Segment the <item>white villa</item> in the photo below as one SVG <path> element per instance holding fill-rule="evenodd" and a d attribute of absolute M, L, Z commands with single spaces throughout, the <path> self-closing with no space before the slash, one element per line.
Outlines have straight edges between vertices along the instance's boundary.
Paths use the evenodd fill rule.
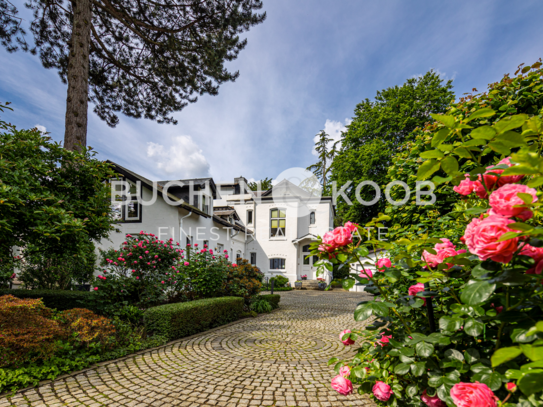
<path fill-rule="evenodd" d="M 228 254 L 233 262 L 237 258 L 245 258 L 258 267 L 268 277 L 283 275 L 292 283 L 306 274 L 309 279 L 316 279 L 315 258 L 309 257 L 309 245 L 317 236 L 322 235 L 333 228 L 334 208 L 331 197 L 315 197 L 285 179 L 268 191 L 254 192 L 247 187 L 247 181 L 244 177 L 235 178 L 233 183 L 215 184 L 212 178 L 204 178 L 153 182 L 118 164 L 111 163 L 119 176 L 118 181 L 127 182 L 129 186 L 118 199 L 128 202 L 122 205 L 118 204 L 115 210 L 118 222 L 116 231 L 98 243 L 99 248 L 119 247 L 127 234 L 135 234 L 142 231 L 154 233 L 164 240 L 171 238 L 182 245 L 190 243 L 202 246 L 206 244 L 217 253 Z M 122 185 L 117 185 L 116 190 L 123 192 Z"/>

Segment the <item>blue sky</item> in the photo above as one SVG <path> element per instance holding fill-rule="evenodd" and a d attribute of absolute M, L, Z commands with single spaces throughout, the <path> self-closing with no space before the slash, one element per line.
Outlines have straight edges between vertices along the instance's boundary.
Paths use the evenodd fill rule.
<path fill-rule="evenodd" d="M 179 125 L 161 125 L 144 119 L 136 120 L 121 116 L 120 124 L 113 130 L 89 111 L 88 144 L 98 151 L 100 159 L 110 159 L 153 179 L 175 179 L 212 175 L 217 183 L 241 175 L 249 179 L 274 178 L 284 170 L 293 167 L 306 167 L 315 161 L 312 151 L 314 135 L 324 128 L 337 137 L 343 126 L 352 116 L 355 105 L 365 98 L 373 98 L 377 90 L 403 83 L 406 79 L 433 69 L 447 79 L 454 79 L 454 90 L 457 96 L 475 87 L 481 91 L 523 62 L 530 64 L 543 56 L 543 27 L 540 20 L 543 10 L 542 1 L 401 1 L 263 0 L 268 19 L 247 33 L 248 45 L 237 60 L 228 65 L 229 69 L 241 71 L 237 82 L 222 85 L 218 96 L 205 96 L 175 115 Z M 15 111 L 3 117 L 19 127 L 44 126 L 58 142 L 63 140 L 66 90 L 55 71 L 42 68 L 38 58 L 24 53 L 7 54 L 2 48 L 0 55 L 0 100 L 11 101 Z"/>

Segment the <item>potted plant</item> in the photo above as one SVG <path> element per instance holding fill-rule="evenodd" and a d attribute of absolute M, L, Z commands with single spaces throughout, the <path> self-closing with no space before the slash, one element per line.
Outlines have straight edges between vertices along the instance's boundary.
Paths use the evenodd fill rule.
<path fill-rule="evenodd" d="M 324 290 L 326 288 L 327 284 L 324 278 L 317 278 L 318 284 L 318 286 L 320 290 Z"/>
<path fill-rule="evenodd" d="M 302 281 L 298 280 L 294 283 L 295 290 L 296 289 L 302 289 Z"/>
<path fill-rule="evenodd" d="M 301 280 L 307 280 L 307 274 L 303 275 L 301 275 Z"/>

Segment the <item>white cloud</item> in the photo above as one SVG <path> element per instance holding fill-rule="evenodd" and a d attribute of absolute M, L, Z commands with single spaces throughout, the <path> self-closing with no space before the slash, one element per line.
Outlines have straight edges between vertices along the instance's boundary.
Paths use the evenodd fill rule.
<path fill-rule="evenodd" d="M 47 131 L 46 127 L 42 125 L 37 124 L 33 127 L 35 128 L 42 133 L 46 133 Z"/>
<path fill-rule="evenodd" d="M 172 179 L 180 179 L 200 177 L 208 177 L 210 166 L 201 149 L 193 140 L 190 136 L 186 135 L 173 137 L 170 144 L 165 146 L 161 144 L 150 142 L 147 143 L 147 157 L 152 159 L 158 169 L 168 175 L 173 175 Z"/>
<path fill-rule="evenodd" d="M 324 126 L 324 130 L 333 141 L 330 145 L 330 149 L 333 144 L 341 139 L 342 132 L 346 132 L 346 126 L 350 124 L 353 121 L 347 117 L 344 122 L 344 123 L 327 119 Z M 314 143 L 318 142 L 319 137 L 317 134 L 313 139 Z M 318 155 L 314 147 L 311 153 L 315 156 Z"/>

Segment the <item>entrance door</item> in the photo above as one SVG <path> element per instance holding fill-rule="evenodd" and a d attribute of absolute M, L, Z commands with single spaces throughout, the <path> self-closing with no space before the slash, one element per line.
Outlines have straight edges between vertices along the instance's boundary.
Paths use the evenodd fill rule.
<path fill-rule="evenodd" d="M 315 277 L 312 268 L 312 259 L 311 257 L 305 258 L 310 255 L 310 252 L 309 245 L 304 245 L 302 248 L 300 261 L 301 267 L 301 271 L 300 276 L 301 278 L 301 275 L 307 275 L 307 280 L 314 279 Z"/>

